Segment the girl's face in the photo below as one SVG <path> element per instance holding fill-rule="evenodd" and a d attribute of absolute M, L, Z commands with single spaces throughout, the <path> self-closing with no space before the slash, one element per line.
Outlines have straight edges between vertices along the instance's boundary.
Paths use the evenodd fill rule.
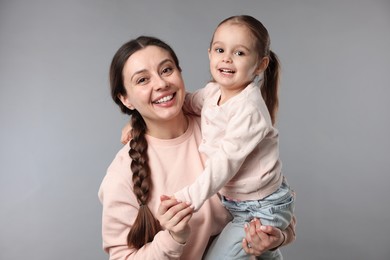
<path fill-rule="evenodd" d="M 221 85 L 221 91 L 228 93 L 236 93 L 240 91 L 253 81 L 256 75 L 259 75 L 265 68 L 268 64 L 268 58 L 261 59 L 260 60 L 258 50 L 255 49 L 255 41 L 249 29 L 242 25 L 227 22 L 219 26 L 215 32 L 211 46 L 209 50 L 210 68 L 211 73 L 215 81 Z M 261 62 L 265 59 L 266 59 L 266 62 Z"/>
<path fill-rule="evenodd" d="M 182 114 L 182 110 L 185 94 L 185 88 L 181 73 L 175 64 L 173 59 L 167 51 L 157 46 L 149 46 L 136 52 L 130 56 L 126 62 L 122 74 L 127 95 L 120 97 L 123 104 L 130 109 L 135 109 L 141 114 L 144 119 L 149 131 L 156 130 L 164 124 L 168 124 L 173 122 L 179 118 Z"/>

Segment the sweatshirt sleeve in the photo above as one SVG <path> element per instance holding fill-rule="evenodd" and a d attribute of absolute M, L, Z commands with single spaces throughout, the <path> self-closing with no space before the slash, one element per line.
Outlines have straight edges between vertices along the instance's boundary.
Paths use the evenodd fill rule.
<path fill-rule="evenodd" d="M 257 109 L 255 105 L 249 102 L 245 104 L 236 102 L 230 109 L 231 114 L 228 121 L 225 132 L 225 136 L 219 141 L 219 149 L 211 156 L 207 159 L 205 169 L 192 184 L 173 194 L 178 200 L 191 202 L 195 211 L 199 209 L 206 200 L 221 189 L 239 170 L 246 158 L 254 149 L 263 138 L 267 135 L 269 128 L 261 113 Z"/>
<path fill-rule="evenodd" d="M 296 237 L 296 219 L 295 215 L 294 215 L 291 221 L 289 226 L 283 231 L 285 235 L 286 238 L 284 242 L 281 246 L 287 245 L 295 241 Z"/>
<path fill-rule="evenodd" d="M 183 251 L 184 245 L 176 242 L 171 236 L 168 231 L 161 231 L 155 236 L 153 241 L 148 243 L 138 250 L 127 247 L 127 236 L 138 213 L 138 204 L 131 187 L 131 182 L 127 176 L 131 176 L 127 170 L 126 175 L 123 175 L 123 169 L 130 169 L 122 167 L 124 162 L 120 156 L 117 156 L 109 168 L 107 174 L 103 180 L 99 190 L 99 198 L 103 206 L 102 225 L 103 249 L 109 254 L 110 260 L 139 259 L 179 259 Z"/>
<path fill-rule="evenodd" d="M 201 111 L 204 103 L 205 98 L 209 93 L 211 91 L 215 88 L 215 84 L 210 83 L 205 86 L 205 87 L 198 90 L 192 93 L 186 93 L 185 99 L 183 107 L 184 111 L 187 113 L 199 116 L 201 115 Z"/>

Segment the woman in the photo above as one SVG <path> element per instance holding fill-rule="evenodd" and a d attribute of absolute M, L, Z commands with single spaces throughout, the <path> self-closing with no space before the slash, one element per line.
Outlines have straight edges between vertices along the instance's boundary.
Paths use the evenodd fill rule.
<path fill-rule="evenodd" d="M 222 206 L 217 196 L 211 197 L 194 215 L 192 208 L 187 204 L 162 195 L 171 194 L 194 181 L 204 166 L 204 159 L 198 151 L 198 147 L 201 141 L 200 120 L 196 117 L 184 114 L 182 108 L 185 95 L 185 89 L 178 60 L 172 49 L 159 39 L 148 37 L 140 37 L 123 45 L 114 56 L 110 69 L 110 81 L 112 97 L 124 113 L 131 115 L 132 139 L 129 147 L 125 146 L 120 150 L 108 169 L 99 191 L 99 197 L 103 205 L 103 217 L 102 226 L 104 250 L 109 253 L 111 259 L 200 259 L 205 251 L 211 238 L 218 235 L 231 218 L 230 214 Z M 242 243 L 245 251 L 253 255 L 259 255 L 266 250 L 278 247 L 291 242 L 295 237 L 295 221 L 283 232 L 273 227 L 260 227 L 259 221 L 253 221 L 245 228 L 246 236 Z"/>

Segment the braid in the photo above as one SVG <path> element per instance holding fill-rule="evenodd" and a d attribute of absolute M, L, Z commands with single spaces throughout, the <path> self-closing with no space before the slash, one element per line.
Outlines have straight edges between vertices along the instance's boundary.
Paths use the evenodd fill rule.
<path fill-rule="evenodd" d="M 161 229 L 159 222 L 155 218 L 147 205 L 152 186 L 151 173 L 148 161 L 147 150 L 148 144 L 145 137 L 146 127 L 145 123 L 138 111 L 135 110 L 131 118 L 132 130 L 132 139 L 130 142 L 130 146 L 129 155 L 132 159 L 131 166 L 133 185 L 134 192 L 136 196 L 140 206 L 137 217 L 128 235 L 127 240 L 129 247 L 140 248 L 147 243 L 152 241 L 154 237 Z"/>
<path fill-rule="evenodd" d="M 134 191 L 140 205 L 147 204 L 148 194 L 149 196 L 150 176 L 150 169 L 148 163 L 147 153 L 147 148 L 148 144 L 145 138 L 145 134 L 146 128 L 145 123 L 139 115 L 139 113 L 135 111 L 135 114 L 131 117 L 132 133 L 132 139 L 130 142 L 130 146 L 129 155 L 132 160 L 131 168 L 133 175 L 132 180 L 133 178 Z"/>

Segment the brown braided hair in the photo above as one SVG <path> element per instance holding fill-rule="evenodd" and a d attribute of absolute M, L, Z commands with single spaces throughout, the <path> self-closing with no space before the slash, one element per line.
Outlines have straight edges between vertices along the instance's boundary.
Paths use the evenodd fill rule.
<path fill-rule="evenodd" d="M 270 39 L 269 34 L 267 30 L 262 23 L 253 17 L 248 15 L 239 15 L 237 16 L 232 16 L 222 21 L 217 27 L 217 28 L 223 24 L 229 22 L 235 24 L 240 24 L 246 26 L 251 32 L 256 42 L 256 47 L 258 51 L 259 59 L 265 57 L 269 57 L 269 62 L 268 66 L 265 71 L 263 81 L 261 88 L 261 92 L 264 100 L 266 104 L 271 117 L 272 123 L 274 125 L 276 121 L 277 114 L 279 103 L 278 96 L 278 92 L 280 72 L 280 64 L 279 60 L 277 56 L 274 52 L 270 50 Z M 210 48 L 213 41 L 214 35 L 210 44 Z"/>
<path fill-rule="evenodd" d="M 145 135 L 147 128 L 146 124 L 141 115 L 136 109 L 132 110 L 127 107 L 120 101 L 120 96 L 127 96 L 124 84 L 123 73 L 123 69 L 126 62 L 132 54 L 148 46 L 156 46 L 165 50 L 169 53 L 180 71 L 179 62 L 177 56 L 169 45 L 157 38 L 146 36 L 141 36 L 124 44 L 120 47 L 114 56 L 111 63 L 109 74 L 111 93 L 112 98 L 116 104 L 120 107 L 121 111 L 131 116 L 132 138 L 130 145 L 129 155 L 132 160 L 130 167 L 132 173 L 133 189 L 140 206 L 137 217 L 132 226 L 129 232 L 127 239 L 128 246 L 138 249 L 152 241 L 154 237 L 161 229 L 160 223 L 154 216 L 148 206 L 152 185 L 151 172 L 148 161 L 148 156 L 147 152 L 148 144 Z"/>

